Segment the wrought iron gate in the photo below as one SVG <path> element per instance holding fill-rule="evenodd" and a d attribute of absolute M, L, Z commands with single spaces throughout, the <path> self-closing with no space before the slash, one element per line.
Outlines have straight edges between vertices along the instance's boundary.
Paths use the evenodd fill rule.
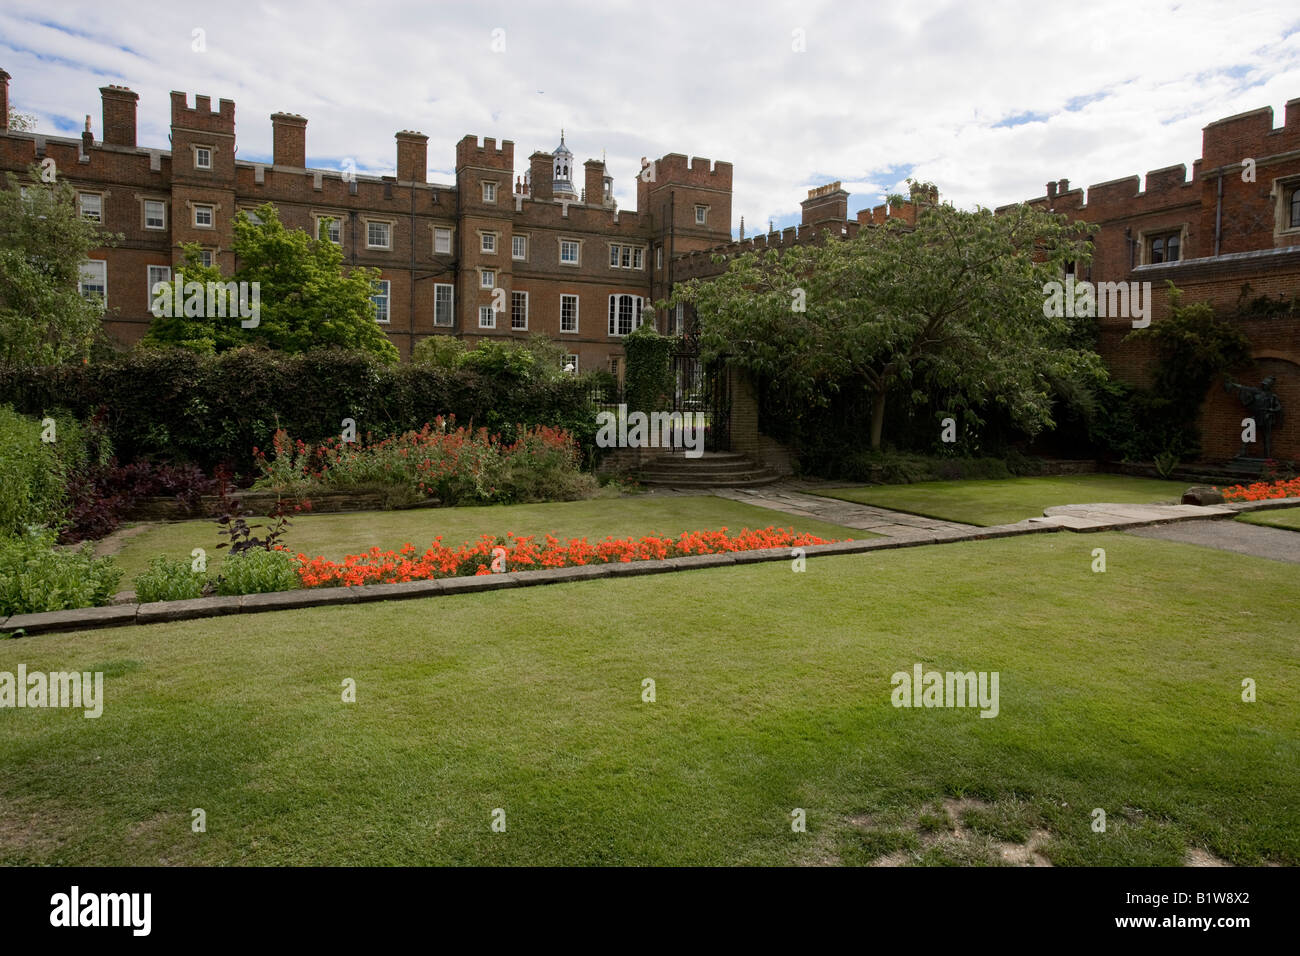
<path fill-rule="evenodd" d="M 730 449 L 730 423 L 731 401 L 725 357 L 705 363 L 696 351 L 675 352 L 671 357 L 674 388 L 672 411 L 681 413 L 686 425 L 702 423 L 704 427 L 704 451 L 725 451 Z M 683 447 L 680 433 L 674 436 L 674 448 Z"/>

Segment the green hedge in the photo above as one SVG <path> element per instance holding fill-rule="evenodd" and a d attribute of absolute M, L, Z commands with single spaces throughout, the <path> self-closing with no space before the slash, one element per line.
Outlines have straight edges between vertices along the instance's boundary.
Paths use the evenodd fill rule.
<path fill-rule="evenodd" d="M 418 427 L 440 415 L 454 415 L 458 424 L 480 426 L 513 441 L 516 424 L 545 424 L 569 430 L 586 451 L 594 445 L 595 415 L 585 384 L 567 376 L 552 382 L 524 380 L 505 374 L 489 377 L 474 371 L 413 364 L 387 365 L 363 354 L 334 351 L 288 355 L 248 348 L 209 356 L 181 350 L 136 350 L 108 363 L 44 368 L 0 368 L 0 404 L 10 403 L 21 412 L 39 416 L 58 406 L 84 418 L 103 405 L 109 437 L 120 460 L 153 459 L 195 463 L 207 468 L 226 463 L 245 473 L 252 470 L 252 447 L 268 447 L 277 426 L 308 442 L 339 435 L 344 418 L 355 419 L 358 437 L 387 435 Z"/>

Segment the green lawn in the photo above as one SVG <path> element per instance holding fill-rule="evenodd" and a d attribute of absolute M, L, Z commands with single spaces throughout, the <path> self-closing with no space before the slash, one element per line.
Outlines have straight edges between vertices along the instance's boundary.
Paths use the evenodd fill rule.
<path fill-rule="evenodd" d="M 1300 507 L 1283 508 L 1246 513 L 1239 515 L 1237 519 L 1248 523 L 1290 530 L 1300 531 Z"/>
<path fill-rule="evenodd" d="M 335 560 L 376 546 L 395 549 L 407 542 L 426 548 L 438 534 L 451 546 L 484 534 L 528 534 L 599 538 L 657 533 L 675 536 L 690 530 L 782 527 L 838 539 L 867 539 L 874 534 L 709 495 L 674 497 L 645 496 L 509 506 L 438 508 L 295 516 L 284 543 L 307 556 L 323 555 Z M 126 538 L 116 558 L 125 571 L 122 587 L 128 589 L 137 574 L 158 554 L 188 559 L 194 547 L 206 548 L 212 570 L 220 564 L 216 524 L 212 519 L 154 524 L 137 536 Z M 265 518 L 252 523 L 269 524 Z"/>
<path fill-rule="evenodd" d="M 982 526 L 1005 524 L 1041 516 L 1044 508 L 1056 505 L 1087 503 L 1134 503 L 1179 502 L 1187 483 L 1101 474 L 1088 475 L 981 480 L 943 481 L 833 489 L 819 493 L 831 497 L 951 521 Z"/>
<path fill-rule="evenodd" d="M 728 864 L 861 863 L 897 849 L 918 863 L 991 862 L 999 839 L 1018 843 L 1043 830 L 1041 852 L 1057 865 L 1178 865 L 1193 846 L 1240 864 L 1300 862 L 1300 662 L 1297 658 L 1293 566 L 1133 535 L 1064 533 L 813 559 L 801 575 L 784 562 L 360 606 L 314 609 L 0 641 L 0 671 L 104 670 L 105 708 L 97 720 L 69 710 L 0 709 L 0 864 Z M 918 662 L 937 671 L 998 671 L 999 715 L 986 720 L 970 709 L 893 708 L 891 675 Z M 959 797 L 972 840 L 962 846 L 926 842 L 950 820 L 939 801 Z M 1241 701 L 1242 678 L 1258 681 L 1258 702 Z M 1090 571 L 1095 547 L 1107 549 L 1108 572 Z M 793 809 L 807 812 L 807 833 L 791 832 Z M 206 833 L 191 832 L 192 809 L 206 811 Z M 1107 811 L 1107 831 L 1092 832 L 1093 808 Z M 356 680 L 356 703 L 339 699 L 345 678 Z M 642 702 L 643 679 L 656 681 L 656 701 Z M 506 832 L 490 829 L 494 809 L 505 810 Z"/>

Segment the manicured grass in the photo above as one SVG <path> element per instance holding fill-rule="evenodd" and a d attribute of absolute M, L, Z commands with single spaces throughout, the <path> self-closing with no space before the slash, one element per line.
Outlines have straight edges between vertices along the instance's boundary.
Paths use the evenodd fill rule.
<path fill-rule="evenodd" d="M 1237 519 L 1248 523 L 1290 530 L 1300 531 L 1300 507 L 1283 508 L 1240 514 Z"/>
<path fill-rule="evenodd" d="M 1178 503 L 1187 483 L 1100 474 L 1089 475 L 980 480 L 944 481 L 834 489 L 820 493 L 830 497 L 962 523 L 984 526 L 1012 523 L 1042 515 L 1044 507 L 1083 503 Z"/>
<path fill-rule="evenodd" d="M 868 861 L 895 850 L 924 863 L 995 860 L 991 841 L 1048 832 L 1042 851 L 1054 864 L 1178 865 L 1192 846 L 1238 863 L 1300 863 L 1300 684 L 1292 565 L 1122 534 L 1054 534 L 808 560 L 805 574 L 784 562 L 380 604 L 310 609 L 0 642 L 0 670 L 105 670 L 104 715 L 92 720 L 70 710 L 0 709 L 0 864 L 765 864 Z M 919 663 L 937 671 L 998 671 L 999 715 L 987 720 L 972 709 L 895 709 L 890 675 Z M 984 837 L 963 849 L 925 843 L 945 822 L 936 805 L 946 795 L 981 801 L 962 818 Z M 1108 572 L 1091 572 L 1095 547 L 1107 549 Z M 791 832 L 792 809 L 807 811 L 807 833 Z M 1241 701 L 1245 677 L 1258 681 L 1258 701 Z M 1094 807 L 1107 811 L 1106 833 L 1091 831 Z M 206 833 L 191 832 L 192 809 L 206 811 Z M 341 702 L 344 679 L 356 680 L 356 703 Z M 506 832 L 490 829 L 495 808 L 505 810 Z M 655 702 L 642 702 L 644 679 L 655 680 Z"/>
<path fill-rule="evenodd" d="M 306 514 L 295 516 L 284 542 L 296 552 L 336 559 L 374 547 L 397 549 L 407 541 L 423 549 L 441 534 L 445 543 L 455 546 L 484 534 L 555 534 L 562 537 L 587 537 L 594 540 L 631 535 L 663 534 L 675 537 L 688 530 L 787 527 L 829 538 L 862 540 L 876 535 L 714 496 L 655 497 L 648 496 L 508 506 L 438 508 L 320 515 Z M 208 552 L 209 568 L 218 569 L 223 552 L 214 549 L 221 540 L 214 520 L 156 523 L 140 534 L 126 539 L 116 558 L 125 571 L 122 587 L 127 588 L 155 555 L 189 559 L 192 550 L 200 546 Z M 265 518 L 251 523 L 269 524 Z"/>

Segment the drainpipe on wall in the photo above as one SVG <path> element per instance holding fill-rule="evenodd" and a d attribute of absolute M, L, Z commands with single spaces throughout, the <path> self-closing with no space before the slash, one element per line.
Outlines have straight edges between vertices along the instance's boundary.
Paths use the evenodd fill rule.
<path fill-rule="evenodd" d="M 1214 256 L 1220 256 L 1220 249 L 1222 232 L 1221 227 L 1221 220 L 1223 193 L 1223 186 L 1224 178 L 1221 170 L 1218 177 L 1216 205 Z"/>

